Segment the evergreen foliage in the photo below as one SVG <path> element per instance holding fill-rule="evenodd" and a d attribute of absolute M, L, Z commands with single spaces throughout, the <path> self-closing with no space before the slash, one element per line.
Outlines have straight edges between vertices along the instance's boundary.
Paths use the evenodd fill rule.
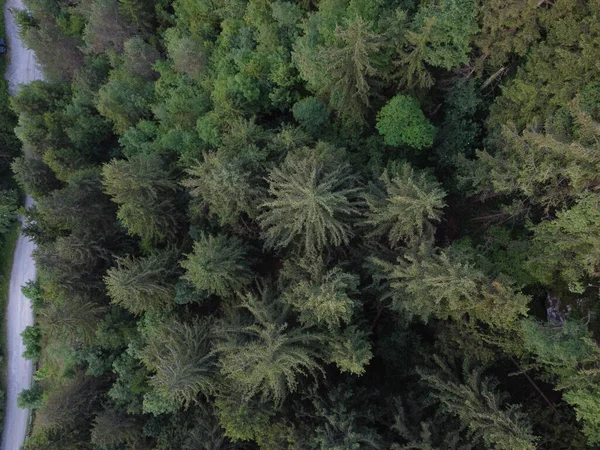
<path fill-rule="evenodd" d="M 106 188 L 106 193 L 111 196 L 113 201 L 119 205 L 118 217 L 131 233 L 149 241 L 159 240 L 171 237 L 175 234 L 175 226 L 177 213 L 173 193 L 177 190 L 177 185 L 170 172 L 165 167 L 160 157 L 152 154 L 134 156 L 127 160 L 114 160 L 103 167 L 104 184 Z"/>
<path fill-rule="evenodd" d="M 265 294 L 265 298 L 261 299 L 251 293 L 243 299 L 240 308 L 244 309 L 241 313 L 249 313 L 249 317 L 243 317 L 237 309 L 233 310 L 219 327 L 220 340 L 215 347 L 220 356 L 220 366 L 222 375 L 236 386 L 243 400 L 258 395 L 264 400 L 270 400 L 281 403 L 289 393 L 297 389 L 299 376 L 316 375 L 320 370 L 318 344 L 324 340 L 324 336 L 305 327 L 294 328 L 286 322 L 287 311 Z"/>
<path fill-rule="evenodd" d="M 105 280 L 108 294 L 111 298 L 112 302 L 125 308 L 134 314 L 141 314 L 146 311 L 153 311 L 172 308 L 174 304 L 175 289 L 174 282 L 176 275 L 176 256 L 171 250 L 159 253 L 155 253 L 146 257 L 136 258 L 130 256 L 116 260 L 117 265 L 108 271 Z"/>
<path fill-rule="evenodd" d="M 17 213 L 25 216 L 23 232 L 36 246 L 37 280 L 23 288 L 35 308 L 36 324 L 23 332 L 27 358 L 40 359 L 34 386 L 20 395 L 20 404 L 37 410 L 26 450 L 369 449 L 595 449 L 600 443 L 599 311 L 600 209 L 600 80 L 598 68 L 599 0 L 296 0 L 25 0 L 27 10 L 17 13 L 24 43 L 35 51 L 45 78 L 21 87 L 10 102 L 0 93 L 0 236 L 15 227 Z M 17 207 L 21 194 L 33 195 L 35 203 L 24 211 Z M 431 354 L 443 361 L 467 361 L 461 373 L 452 363 L 432 365 Z"/>
<path fill-rule="evenodd" d="M 352 234 L 352 220 L 358 217 L 360 212 L 355 177 L 350 171 L 350 166 L 336 159 L 332 149 L 323 143 L 319 143 L 314 149 L 305 149 L 289 154 L 280 168 L 273 169 L 269 176 L 269 192 L 272 197 L 262 205 L 263 212 L 258 219 L 264 230 L 266 246 L 273 248 L 284 248 L 292 244 L 297 244 L 304 254 L 316 254 L 326 247 L 348 244 Z"/>
<path fill-rule="evenodd" d="M 441 220 L 442 210 L 445 206 L 444 199 L 446 194 L 437 181 L 426 172 L 416 173 L 409 164 L 395 164 L 390 169 L 383 172 L 377 183 L 371 184 L 371 192 L 365 196 L 369 209 L 365 223 L 374 230 L 370 234 L 377 237 L 386 237 L 391 247 L 396 247 L 400 242 L 432 236 L 435 229 L 435 224 Z"/>
<path fill-rule="evenodd" d="M 217 236 L 207 236 L 203 235 L 200 240 L 194 243 L 194 253 L 190 254 L 180 265 L 187 271 L 183 277 L 194 285 L 198 290 L 223 297 L 236 293 L 251 281 L 251 271 L 249 270 L 247 257 L 248 249 L 241 240 L 223 235 Z"/>
<path fill-rule="evenodd" d="M 141 353 L 141 358 L 149 370 L 154 373 L 148 380 L 155 393 L 169 403 L 174 403 L 186 407 L 191 405 L 199 392 L 209 393 L 213 390 L 215 370 L 214 357 L 210 352 L 210 343 L 209 339 L 210 329 L 209 324 L 205 322 L 195 322 L 191 324 L 170 322 L 159 325 L 156 329 L 152 328 L 147 331 L 146 344 Z M 146 401 L 143 406 L 146 410 Z"/>
<path fill-rule="evenodd" d="M 441 402 L 442 406 L 447 413 L 457 416 L 468 428 L 470 433 L 475 440 L 482 439 L 485 445 L 504 450 L 514 449 L 525 450 L 534 449 L 536 439 L 531 433 L 531 428 L 520 411 L 517 405 L 503 405 L 507 395 L 497 390 L 498 382 L 490 378 L 482 377 L 481 370 L 470 370 L 465 362 L 463 369 L 463 381 L 458 381 L 443 363 L 439 363 L 442 375 L 427 373 L 421 373 L 422 379 L 431 390 L 432 396 Z"/>

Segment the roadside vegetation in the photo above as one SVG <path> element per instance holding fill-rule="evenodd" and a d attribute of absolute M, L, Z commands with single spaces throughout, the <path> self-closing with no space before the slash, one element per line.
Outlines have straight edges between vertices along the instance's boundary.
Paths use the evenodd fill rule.
<path fill-rule="evenodd" d="M 8 83 L 3 76 L 7 66 L 7 54 L 2 54 L 0 58 L 0 72 L 2 76 L 0 80 L 0 320 L 2 332 L 0 334 L 0 433 L 2 428 L 4 413 L 6 378 L 6 336 L 5 315 L 8 299 L 10 277 L 15 249 L 19 234 L 20 226 L 16 219 L 20 201 L 20 191 L 13 178 L 10 168 L 11 161 L 20 153 L 21 145 L 14 132 L 17 122 L 17 117 L 10 105 L 10 98 L 8 90 Z M 4 16 L 4 0 L 0 0 L 0 37 L 6 38 Z"/>
<path fill-rule="evenodd" d="M 28 357 L 41 361 L 34 386 L 20 395 L 20 404 L 36 409 L 34 429 L 26 450 L 178 450 L 489 449 L 512 450 L 599 448 L 600 442 L 600 143 L 599 0 L 427 0 L 30 0 L 20 17 L 23 41 L 37 53 L 46 77 L 23 88 L 13 102 L 24 152 L 11 163 L 21 188 L 35 197 L 24 232 L 35 242 L 39 280 L 26 288 L 36 307 L 36 325 L 24 333 Z"/>

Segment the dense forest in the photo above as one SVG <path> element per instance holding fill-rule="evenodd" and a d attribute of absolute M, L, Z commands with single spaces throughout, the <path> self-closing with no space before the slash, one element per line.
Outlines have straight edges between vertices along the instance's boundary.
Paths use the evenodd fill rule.
<path fill-rule="evenodd" d="M 580 449 L 600 446 L 600 65 L 600 0 L 26 0 L 28 11 L 19 13 L 23 41 L 36 52 L 46 78 L 23 87 L 12 102 L 23 152 L 11 162 L 17 182 L 37 203 L 27 211 L 25 233 L 35 241 L 39 279 L 23 288 L 34 304 L 37 325 L 23 332 L 27 357 L 40 362 L 33 387 L 20 395 L 20 405 L 35 409 L 34 431 L 24 448 L 65 450 L 386 449 Z"/>

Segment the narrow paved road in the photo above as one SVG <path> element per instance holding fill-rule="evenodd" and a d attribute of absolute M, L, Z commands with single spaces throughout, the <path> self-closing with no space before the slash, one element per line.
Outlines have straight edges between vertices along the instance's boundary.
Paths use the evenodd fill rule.
<path fill-rule="evenodd" d="M 33 316 L 29 300 L 21 294 L 21 286 L 29 280 L 35 279 L 36 269 L 31 255 L 35 245 L 21 234 L 16 247 L 10 281 L 8 305 L 6 316 L 7 324 L 7 382 L 6 405 L 4 427 L 2 438 L 1 450 L 19 450 L 24 441 L 27 427 L 28 411 L 17 408 L 17 397 L 21 390 L 29 388 L 31 384 L 32 372 L 32 362 L 23 359 L 21 355 L 24 350 L 20 334 L 26 326 L 33 324 Z M 33 52 L 24 47 L 18 36 L 16 24 L 10 10 L 24 8 L 22 0 L 7 0 L 5 8 L 5 20 L 9 51 L 9 63 L 5 76 L 9 83 L 9 89 L 12 95 L 17 91 L 19 84 L 25 84 L 42 77 Z M 26 205 L 29 206 L 34 202 L 27 196 Z"/>

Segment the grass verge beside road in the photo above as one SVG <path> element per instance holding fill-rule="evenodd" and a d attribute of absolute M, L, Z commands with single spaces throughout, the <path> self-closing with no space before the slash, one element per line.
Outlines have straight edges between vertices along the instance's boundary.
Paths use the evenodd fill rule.
<path fill-rule="evenodd" d="M 0 400 L 0 432 L 2 432 L 5 407 L 6 377 L 6 332 L 5 317 L 8 301 L 10 278 L 13 262 L 13 258 L 20 231 L 20 224 L 18 221 L 10 231 L 3 236 L 0 243 L 0 322 L 2 330 L 0 334 L 0 352 L 1 356 L 0 365 L 0 389 L 2 393 Z"/>

